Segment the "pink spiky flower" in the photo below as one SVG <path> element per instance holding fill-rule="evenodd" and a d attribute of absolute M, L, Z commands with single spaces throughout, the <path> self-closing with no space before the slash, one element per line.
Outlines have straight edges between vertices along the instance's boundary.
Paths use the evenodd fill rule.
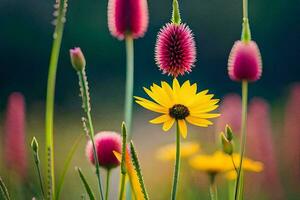
<path fill-rule="evenodd" d="M 148 7 L 147 0 L 108 0 L 108 26 L 110 31 L 113 36 L 121 40 L 125 38 L 126 34 L 130 34 L 135 39 L 143 37 L 148 27 Z"/>
<path fill-rule="evenodd" d="M 156 63 L 162 72 L 165 74 L 171 75 L 175 77 L 179 75 L 184 75 L 185 72 L 191 72 L 191 68 L 193 67 L 196 60 L 196 49 L 193 34 L 190 28 L 185 24 L 167 23 L 160 31 L 158 35 L 155 50 L 155 57 Z"/>
<path fill-rule="evenodd" d="M 9 169 L 15 172 L 21 179 L 25 179 L 27 175 L 27 157 L 25 145 L 25 103 L 23 95 L 20 93 L 15 92 L 10 95 L 8 99 L 5 124 L 4 129 L 5 138 L 4 139 L 4 153 L 5 157 L 6 165 Z"/>
<path fill-rule="evenodd" d="M 257 45 L 254 41 L 236 41 L 230 53 L 228 63 L 228 70 L 229 76 L 232 80 L 236 81 L 240 81 L 244 80 L 249 81 L 254 81 L 258 80 L 261 76 L 262 72 L 262 62 L 261 55 L 259 49 Z"/>
<path fill-rule="evenodd" d="M 120 165 L 120 163 L 113 153 L 114 151 L 120 153 L 121 153 L 122 147 L 122 141 L 121 137 L 118 133 L 107 131 L 104 131 L 97 133 L 94 138 L 97 154 L 99 162 L 99 165 L 107 169 L 115 168 L 116 167 Z M 95 164 L 92 142 L 90 140 L 87 144 L 86 149 L 86 154 L 89 160 L 92 164 Z"/>

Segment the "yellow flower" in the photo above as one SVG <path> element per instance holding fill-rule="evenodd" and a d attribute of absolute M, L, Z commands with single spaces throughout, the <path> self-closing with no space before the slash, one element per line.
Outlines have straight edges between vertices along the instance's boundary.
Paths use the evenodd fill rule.
<path fill-rule="evenodd" d="M 149 88 L 151 89 L 144 88 L 145 91 L 151 99 L 153 99 L 155 102 L 139 97 L 135 97 L 138 104 L 149 110 L 162 114 L 162 115 L 150 121 L 150 123 L 157 124 L 163 124 L 163 130 L 168 131 L 173 125 L 175 121 L 177 121 L 180 132 L 184 138 L 187 136 L 187 128 L 186 121 L 194 125 L 202 127 L 206 127 L 213 124 L 208 119 L 217 117 L 220 115 L 213 113 L 209 113 L 217 108 L 218 99 L 213 99 L 213 94 L 207 94 L 208 90 L 197 93 L 197 84 L 195 83 L 191 85 L 189 81 L 185 81 L 181 86 L 176 78 L 173 81 L 172 87 L 167 83 L 163 81 L 161 82 L 161 86 L 154 84 Z"/>
<path fill-rule="evenodd" d="M 174 144 L 168 144 L 158 149 L 157 154 L 156 154 L 158 159 L 164 161 L 168 161 L 175 160 L 176 156 L 176 145 Z M 194 142 L 182 142 L 181 145 L 180 153 L 181 157 L 182 158 L 190 156 L 200 151 L 200 146 L 198 143 Z"/>
<path fill-rule="evenodd" d="M 220 151 L 216 151 L 214 154 L 210 155 L 198 155 L 191 159 L 189 163 L 195 169 L 203 171 L 209 174 L 213 174 L 226 173 L 228 179 L 235 179 L 236 177 L 236 173 L 232 160 L 230 156 Z M 248 158 L 244 157 L 243 164 L 243 169 L 247 171 L 257 172 L 261 172 L 263 169 L 263 164 L 260 162 L 254 161 Z M 239 166 L 239 158 L 240 158 L 239 154 L 233 154 L 233 159 L 236 167 L 238 168 Z"/>

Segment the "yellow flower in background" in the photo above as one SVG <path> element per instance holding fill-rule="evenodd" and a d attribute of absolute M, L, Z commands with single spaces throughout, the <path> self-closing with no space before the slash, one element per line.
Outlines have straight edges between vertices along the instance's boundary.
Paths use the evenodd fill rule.
<path fill-rule="evenodd" d="M 176 145 L 174 144 L 168 144 L 158 149 L 156 156 L 159 160 L 166 161 L 170 161 L 175 160 L 176 156 Z M 183 158 L 188 157 L 197 153 L 200 151 L 200 146 L 198 143 L 194 142 L 182 142 L 181 145 L 180 154 L 181 158 Z"/>
<path fill-rule="evenodd" d="M 184 139 L 187 135 L 187 128 L 186 121 L 194 125 L 202 127 L 207 127 L 213 123 L 207 119 L 219 117 L 219 114 L 209 113 L 217 108 L 218 99 L 213 99 L 213 94 L 207 94 L 208 90 L 197 93 L 197 84 L 195 83 L 191 85 L 189 81 L 185 81 L 181 86 L 176 78 L 173 81 L 172 87 L 166 82 L 162 81 L 160 86 L 153 84 L 150 89 L 144 88 L 145 91 L 151 99 L 153 99 L 155 102 L 139 97 L 135 97 L 138 104 L 147 109 L 162 114 L 162 115 L 154 119 L 150 120 L 150 123 L 157 124 L 163 124 L 163 130 L 168 131 L 173 125 L 175 121 L 177 121 L 180 132 Z"/>
<path fill-rule="evenodd" d="M 236 177 L 236 173 L 232 160 L 230 156 L 220 151 L 216 151 L 214 154 L 210 155 L 198 155 L 191 159 L 189 163 L 194 169 L 203 171 L 209 174 L 213 174 L 226 173 L 226 177 L 229 179 L 235 179 Z M 244 158 L 243 163 L 243 169 L 247 171 L 257 172 L 261 172 L 263 169 L 263 164 L 260 162 L 254 161 L 248 158 Z M 239 166 L 239 158 L 240 158 L 239 154 L 233 154 L 233 160 L 237 169 Z"/>

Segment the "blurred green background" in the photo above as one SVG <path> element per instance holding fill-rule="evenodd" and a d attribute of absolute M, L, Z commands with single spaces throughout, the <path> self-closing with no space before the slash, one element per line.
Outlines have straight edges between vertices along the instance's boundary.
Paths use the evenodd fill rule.
<path fill-rule="evenodd" d="M 119 127 L 123 117 L 123 107 L 125 72 L 125 45 L 123 41 L 119 41 L 111 36 L 107 27 L 107 1 L 97 0 L 78 0 L 69 2 L 67 17 L 57 75 L 55 126 L 55 139 L 57 168 L 57 174 L 61 173 L 60 168 L 67 151 L 75 139 L 82 131 L 80 119 L 82 114 L 77 77 L 69 61 L 69 49 L 79 45 L 84 52 L 87 62 L 87 71 L 91 92 L 93 111 L 96 123 L 96 130 L 110 130 L 119 131 Z M 54 1 L 44 0 L 0 0 L 0 75 L 0 113 L 4 113 L 7 96 L 14 91 L 20 91 L 25 95 L 27 107 L 27 143 L 35 135 L 42 144 L 44 137 L 44 105 L 45 101 L 48 66 L 52 40 L 53 26 L 51 22 L 54 18 L 52 14 Z M 249 0 L 249 7 L 250 20 L 253 39 L 257 42 L 260 48 L 263 60 L 263 75 L 261 79 L 250 87 L 250 97 L 259 96 L 267 99 L 273 104 L 278 105 L 274 110 L 280 110 L 289 85 L 300 80 L 299 60 L 300 56 L 300 0 L 269 0 L 265 1 L 255 0 Z M 187 23 L 194 32 L 197 46 L 197 63 L 191 74 L 178 78 L 182 81 L 188 79 L 199 84 L 200 89 L 208 88 L 219 98 L 228 93 L 240 92 L 240 85 L 230 80 L 227 75 L 227 61 L 230 50 L 235 40 L 239 40 L 241 31 L 242 0 L 204 1 L 195 0 L 185 1 L 179 0 L 183 22 Z M 164 169 L 166 176 L 171 174 L 172 166 L 163 164 L 155 160 L 154 152 L 157 146 L 174 140 L 172 134 L 164 135 L 158 126 L 149 125 L 147 120 L 154 116 L 135 105 L 134 120 L 134 137 L 141 155 L 146 181 L 153 199 L 165 199 L 170 187 L 163 182 L 157 173 L 157 169 Z M 165 1 L 148 1 L 150 17 L 149 27 L 145 36 L 135 41 L 135 95 L 143 95 L 141 87 L 163 80 L 171 81 L 171 78 L 161 74 L 154 62 L 154 49 L 157 32 L 171 17 L 171 0 Z M 96 186 L 96 179 L 92 177 L 92 169 L 87 162 L 84 156 L 84 140 L 76 155 L 67 179 L 63 199 L 78 199 L 83 190 L 73 166 L 81 166 Z M 211 128 L 206 130 L 202 129 L 191 129 L 190 139 L 199 135 L 194 133 L 203 132 L 202 141 L 206 139 L 213 141 L 215 137 L 208 133 L 215 131 Z M 195 196 L 207 199 L 207 185 L 203 184 L 198 189 L 203 192 Z M 31 169 L 32 179 L 29 188 L 33 188 L 32 184 L 36 181 L 35 172 Z M 118 182 L 115 181 L 113 191 L 117 191 Z M 162 193 L 154 192 L 160 188 L 164 189 Z M 170 184 L 171 179 L 169 175 L 167 184 Z M 4 115 L 0 114 L 2 123 Z M 116 178 L 118 170 L 114 170 Z M 0 172 L 4 173 L 3 165 Z"/>

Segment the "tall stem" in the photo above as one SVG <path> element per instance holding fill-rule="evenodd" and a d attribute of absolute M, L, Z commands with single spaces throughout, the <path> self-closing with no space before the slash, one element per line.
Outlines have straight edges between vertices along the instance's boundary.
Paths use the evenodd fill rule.
<path fill-rule="evenodd" d="M 119 200 L 123 200 L 124 198 L 124 196 L 125 192 L 124 194 L 125 188 L 126 174 L 121 174 L 121 185 L 119 193 Z"/>
<path fill-rule="evenodd" d="M 63 33 L 64 27 L 67 0 L 61 0 L 58 4 L 58 16 L 56 20 L 56 24 L 55 29 L 53 35 L 53 40 L 51 53 L 49 67 L 47 87 L 46 105 L 45 118 L 45 129 L 46 147 L 46 151 L 47 181 L 47 198 L 51 199 L 55 199 L 55 183 L 54 160 L 54 151 L 53 134 L 54 102 L 55 96 L 55 92 L 56 74 L 58 61 Z"/>
<path fill-rule="evenodd" d="M 245 80 L 243 80 L 242 83 L 242 112 L 241 131 L 242 131 L 241 135 L 242 139 L 241 137 L 240 155 L 240 159 L 238 173 L 236 184 L 235 193 L 235 200 L 239 199 L 240 193 L 239 193 L 241 186 L 241 177 L 243 165 L 243 159 L 245 151 L 246 137 L 246 132 L 247 114 L 247 110 L 248 92 L 248 82 Z"/>
<path fill-rule="evenodd" d="M 111 173 L 111 169 L 107 169 L 106 185 L 106 187 L 105 200 L 108 200 L 109 192 L 110 177 Z"/>
<path fill-rule="evenodd" d="M 243 18 L 246 19 L 248 18 L 248 0 L 243 0 Z"/>
<path fill-rule="evenodd" d="M 128 34 L 125 39 L 126 47 L 126 78 L 125 95 L 125 99 L 124 118 L 127 126 L 128 140 L 132 139 L 131 138 L 132 132 L 131 127 L 132 129 L 132 109 L 133 99 L 134 79 L 134 44 L 132 36 Z"/>
<path fill-rule="evenodd" d="M 174 169 L 173 182 L 172 190 L 171 199 L 174 200 L 176 199 L 176 195 L 178 186 L 179 175 L 180 169 L 180 136 L 181 138 L 180 133 L 178 122 L 176 120 L 176 157 Z"/>
<path fill-rule="evenodd" d="M 102 182 L 100 172 L 99 159 L 97 153 L 95 144 L 94 139 L 94 134 L 95 136 L 94 129 L 91 114 L 91 108 L 89 100 L 89 95 L 87 78 L 85 74 L 84 68 L 83 70 L 78 72 L 80 86 L 81 88 L 81 92 L 83 103 L 83 107 L 86 113 L 87 121 L 88 122 L 89 134 L 92 144 L 93 149 L 93 153 L 95 162 L 96 173 L 98 181 L 100 196 L 102 200 L 104 199 L 102 187 Z"/>
<path fill-rule="evenodd" d="M 216 176 L 215 174 L 211 174 L 210 177 L 211 181 L 210 179 L 210 194 L 211 200 L 218 200 L 217 187 L 215 183 L 215 176 Z"/>

